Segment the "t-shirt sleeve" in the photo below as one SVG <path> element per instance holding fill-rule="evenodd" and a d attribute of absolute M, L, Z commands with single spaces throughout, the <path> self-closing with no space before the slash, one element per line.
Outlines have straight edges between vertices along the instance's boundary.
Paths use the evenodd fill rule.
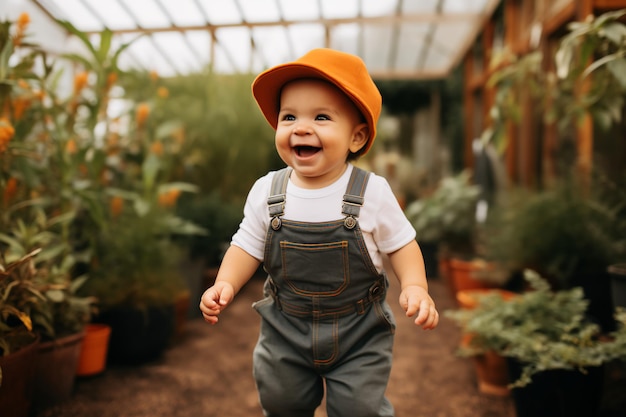
<path fill-rule="evenodd" d="M 404 213 L 400 205 L 387 180 L 379 176 L 372 176 L 373 178 L 369 181 L 375 181 L 375 185 L 376 193 L 374 197 L 377 206 L 375 209 L 375 223 L 372 233 L 379 251 L 383 253 L 388 254 L 402 248 L 416 238 L 416 232 Z"/>
<path fill-rule="evenodd" d="M 233 236 L 230 244 L 239 247 L 259 261 L 263 261 L 265 237 L 269 220 L 267 208 L 267 199 L 272 176 L 272 172 L 256 181 L 248 194 L 244 208 L 244 216 L 237 231 Z"/>

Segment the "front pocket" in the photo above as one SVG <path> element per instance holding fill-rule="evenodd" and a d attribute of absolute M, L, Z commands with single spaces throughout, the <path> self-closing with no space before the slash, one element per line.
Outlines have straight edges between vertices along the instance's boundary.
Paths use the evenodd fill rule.
<path fill-rule="evenodd" d="M 315 244 L 310 244 L 281 241 L 280 244 L 283 267 L 283 279 L 296 294 L 307 296 L 335 296 L 341 293 L 349 285 L 348 241 L 343 241 Z"/>

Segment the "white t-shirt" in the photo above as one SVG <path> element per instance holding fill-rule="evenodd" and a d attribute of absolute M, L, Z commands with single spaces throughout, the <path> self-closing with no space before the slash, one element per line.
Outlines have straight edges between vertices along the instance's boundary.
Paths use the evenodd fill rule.
<path fill-rule="evenodd" d="M 389 254 L 403 247 L 416 238 L 416 232 L 404 214 L 386 179 L 372 173 L 369 178 L 358 220 L 363 236 L 373 262 L 379 272 L 383 269 L 382 254 Z M 341 212 L 343 199 L 353 167 L 350 163 L 348 169 L 335 183 L 320 189 L 306 189 L 295 186 L 290 180 L 287 186 L 284 219 L 306 222 L 321 222 L 337 220 L 345 217 Z M 239 247 L 258 260 L 263 261 L 265 239 L 270 220 L 267 203 L 275 170 L 256 181 L 248 195 L 244 210 L 244 217 L 232 240 L 231 244 Z"/>

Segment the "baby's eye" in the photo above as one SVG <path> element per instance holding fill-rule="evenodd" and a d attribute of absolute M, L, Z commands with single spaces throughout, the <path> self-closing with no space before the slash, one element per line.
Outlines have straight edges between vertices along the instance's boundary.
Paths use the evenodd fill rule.
<path fill-rule="evenodd" d="M 330 117 L 328 115 L 324 114 L 320 114 L 316 116 L 316 120 L 330 120 Z"/>
<path fill-rule="evenodd" d="M 295 116 L 291 114 L 285 114 L 282 118 L 282 120 L 287 121 L 293 121 L 295 120 Z"/>

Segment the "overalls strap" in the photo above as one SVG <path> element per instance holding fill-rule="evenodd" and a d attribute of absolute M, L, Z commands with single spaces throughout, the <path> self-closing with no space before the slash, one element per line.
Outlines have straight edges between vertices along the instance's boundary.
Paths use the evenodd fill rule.
<path fill-rule="evenodd" d="M 345 224 L 348 229 L 353 229 L 356 225 L 356 219 L 359 214 L 364 201 L 364 195 L 370 173 L 357 167 L 354 167 L 345 193 L 343 197 L 342 212 L 346 217 Z M 286 190 L 288 182 L 292 169 L 288 167 L 276 172 L 272 180 L 270 194 L 267 200 L 269 215 L 272 220 L 271 225 L 274 230 L 278 230 L 281 226 L 282 222 L 280 218 L 284 215 L 284 211 L 286 198 Z"/>
<path fill-rule="evenodd" d="M 286 167 L 276 172 L 273 178 L 270 193 L 268 200 L 269 216 L 272 218 L 280 217 L 284 214 L 284 210 L 286 197 L 286 190 L 291 171 L 293 170 L 289 167 Z"/>
<path fill-rule="evenodd" d="M 370 174 L 370 173 L 357 167 L 354 167 L 347 188 L 346 193 L 343 197 L 342 213 L 347 216 L 352 217 L 358 217 L 359 213 L 364 201 L 364 195 Z"/>

